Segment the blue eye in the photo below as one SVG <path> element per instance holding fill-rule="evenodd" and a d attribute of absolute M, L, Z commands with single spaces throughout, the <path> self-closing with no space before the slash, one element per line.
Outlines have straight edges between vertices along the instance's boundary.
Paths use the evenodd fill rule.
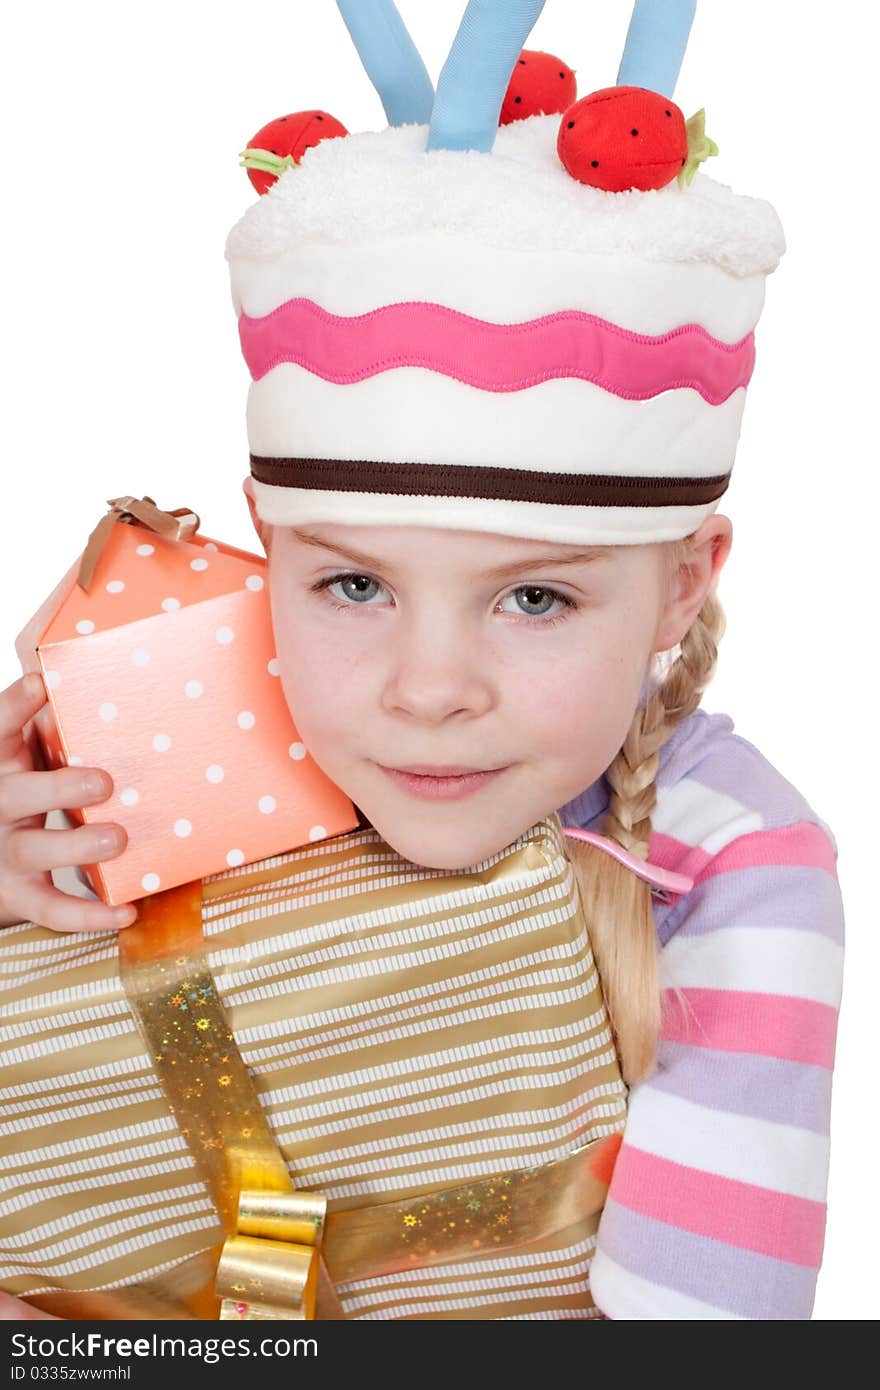
<path fill-rule="evenodd" d="M 370 576 L 353 572 L 343 572 L 325 577 L 311 586 L 311 592 L 325 593 L 327 599 L 337 611 L 351 611 L 356 607 L 370 607 L 383 606 L 367 602 L 375 594 L 370 592 L 371 586 L 380 591 L 385 587 Z M 518 614 L 524 623 L 545 628 L 554 626 L 565 619 L 571 611 L 577 611 L 578 605 L 566 595 L 552 588 L 541 585 L 519 585 L 504 598 L 515 598 L 519 595 L 540 596 L 537 601 L 538 606 L 546 599 L 561 605 L 561 610 L 550 616 L 547 607 L 537 614 L 525 611 L 520 606 Z M 346 601 L 341 602 L 329 592 L 334 585 L 349 586 L 348 591 L 344 590 Z"/>
<path fill-rule="evenodd" d="M 535 602 L 531 596 L 539 595 L 538 604 L 548 599 L 552 602 L 557 602 L 563 605 L 563 609 L 571 609 L 576 607 L 573 601 L 563 594 L 551 588 L 537 585 L 521 585 L 505 597 L 514 598 L 519 602 L 519 595 L 525 595 L 529 604 Z M 541 621 L 545 626 L 561 620 L 566 614 L 564 610 L 561 614 L 556 613 L 548 619 L 548 608 L 543 608 L 539 614 L 520 608 L 520 614 L 528 621 Z"/>
<path fill-rule="evenodd" d="M 372 586 L 383 587 L 378 582 L 366 575 L 350 574 L 343 574 L 321 581 L 316 588 L 321 589 L 328 588 L 335 583 L 347 584 L 351 581 L 352 587 L 348 592 L 348 596 L 354 599 L 356 604 L 360 603 L 370 596 L 364 592 L 364 587 Z"/>

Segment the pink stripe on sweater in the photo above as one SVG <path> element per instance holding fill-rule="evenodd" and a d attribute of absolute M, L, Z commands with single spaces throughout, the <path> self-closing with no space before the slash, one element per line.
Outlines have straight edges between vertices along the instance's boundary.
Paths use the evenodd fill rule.
<path fill-rule="evenodd" d="M 609 1195 L 617 1202 L 648 1218 L 737 1247 L 815 1269 L 821 1264 L 827 1205 L 693 1168 L 654 1155 L 624 1143 L 616 1163 Z"/>
<path fill-rule="evenodd" d="M 838 1011 L 830 1005 L 792 996 L 723 989 L 685 988 L 680 991 L 688 1005 L 686 1016 L 672 989 L 663 990 L 663 1017 L 661 1036 L 667 1040 L 720 1051 L 741 1052 L 811 1064 L 831 1069 L 834 1062 Z"/>
<path fill-rule="evenodd" d="M 563 311 L 515 324 L 499 324 L 478 319 L 435 303 L 407 302 L 391 304 L 359 316 L 344 317 L 331 314 L 309 299 L 293 298 L 262 318 L 239 315 L 241 349 L 255 381 L 283 362 L 296 363 L 334 384 L 351 384 L 392 368 L 417 366 L 454 378 L 479 389 L 497 392 L 515 392 L 553 378 L 578 377 L 628 399 L 647 399 L 674 388 L 693 388 L 710 404 L 718 405 L 750 380 L 754 364 L 754 339 L 751 333 L 735 344 L 723 343 L 697 324 L 686 324 L 660 336 L 641 335 L 581 311 Z"/>
<path fill-rule="evenodd" d="M 658 832 L 651 833 L 649 857 L 652 862 L 690 876 L 696 884 L 708 881 L 718 875 L 754 867 L 787 865 L 822 869 L 836 877 L 836 853 L 828 834 L 819 826 L 807 821 L 801 821 L 786 826 L 762 829 L 738 837 L 715 854 Z"/>

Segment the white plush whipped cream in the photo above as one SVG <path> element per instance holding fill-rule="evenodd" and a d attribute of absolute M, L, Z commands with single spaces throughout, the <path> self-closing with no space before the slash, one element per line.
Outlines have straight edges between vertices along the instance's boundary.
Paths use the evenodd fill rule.
<path fill-rule="evenodd" d="M 274 261 L 311 243 L 363 246 L 437 232 L 505 250 L 631 255 L 655 261 L 712 265 L 738 277 L 771 272 L 786 248 L 777 211 L 765 200 L 738 194 L 705 174 L 697 173 L 690 185 L 680 189 L 676 179 L 661 190 L 608 193 L 577 182 L 562 166 L 555 148 L 560 117 L 540 115 L 499 128 L 492 152 L 438 150 L 426 152 L 428 126 L 410 125 L 326 140 L 307 151 L 299 165 L 289 168 L 232 228 L 225 247 L 227 260 Z"/>

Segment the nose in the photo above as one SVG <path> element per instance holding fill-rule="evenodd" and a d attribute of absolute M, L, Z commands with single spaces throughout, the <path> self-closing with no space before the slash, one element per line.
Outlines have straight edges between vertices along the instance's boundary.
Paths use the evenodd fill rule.
<path fill-rule="evenodd" d="M 487 667 L 485 655 L 472 649 L 460 627 L 439 621 L 399 626 L 382 700 L 383 707 L 387 712 L 429 724 L 438 724 L 452 716 L 479 716 L 490 710 L 497 696 Z"/>

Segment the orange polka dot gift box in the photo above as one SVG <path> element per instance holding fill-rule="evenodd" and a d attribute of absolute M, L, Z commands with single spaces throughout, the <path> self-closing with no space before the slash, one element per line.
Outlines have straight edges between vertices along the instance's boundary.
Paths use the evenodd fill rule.
<path fill-rule="evenodd" d="M 266 559 L 198 535 L 199 517 L 185 508 L 163 513 L 149 498 L 114 498 L 81 555 L 15 641 L 22 670 L 40 672 L 49 697 L 33 721 L 33 735 L 48 768 L 78 764 L 103 767 L 114 780 L 109 800 L 65 813 L 74 824 L 112 820 L 125 826 L 129 844 L 118 857 L 81 868 L 85 884 L 108 904 L 124 903 L 358 827 L 356 807 L 310 758 L 291 719 L 279 676 L 266 586 Z"/>

